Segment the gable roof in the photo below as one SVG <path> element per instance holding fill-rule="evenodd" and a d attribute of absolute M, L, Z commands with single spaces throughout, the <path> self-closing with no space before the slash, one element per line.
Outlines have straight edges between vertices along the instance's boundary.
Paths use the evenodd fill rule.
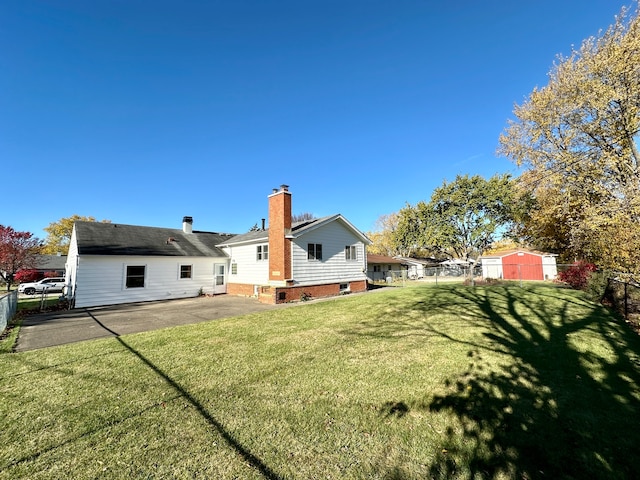
<path fill-rule="evenodd" d="M 436 266 L 440 264 L 443 260 L 439 260 L 434 257 L 426 258 L 402 257 L 393 257 L 399 259 L 408 264 L 413 265 L 432 266 Z"/>
<path fill-rule="evenodd" d="M 293 239 L 298 238 L 316 229 L 335 221 L 340 222 L 364 243 L 368 245 L 372 243 L 368 238 L 340 214 L 328 216 L 317 219 L 307 220 L 300 222 L 293 223 L 290 234 L 286 235 L 287 238 Z M 269 229 L 265 229 L 234 236 L 218 245 L 225 246 L 252 243 L 264 242 L 268 241 L 269 235 Z"/>
<path fill-rule="evenodd" d="M 67 257 L 66 255 L 53 255 L 44 254 L 35 256 L 35 261 L 36 269 L 43 270 L 65 270 Z"/>
<path fill-rule="evenodd" d="M 79 255 L 120 255 L 165 256 L 222 257 L 227 255 L 216 246 L 234 235 L 209 232 L 203 232 L 195 231 L 189 234 L 180 229 L 128 225 L 108 223 L 76 221 L 74 225 L 78 250 Z"/>
<path fill-rule="evenodd" d="M 559 256 L 556 254 L 552 254 L 524 248 L 516 248 L 514 249 L 500 250 L 493 253 L 483 255 L 479 258 L 489 259 L 487 258 L 503 258 L 503 257 L 519 253 L 525 253 L 540 256 Z"/>

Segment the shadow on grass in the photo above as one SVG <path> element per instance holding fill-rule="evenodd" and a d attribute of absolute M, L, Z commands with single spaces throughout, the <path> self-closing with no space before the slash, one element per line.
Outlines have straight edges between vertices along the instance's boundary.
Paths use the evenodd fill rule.
<path fill-rule="evenodd" d="M 111 330 L 99 321 L 96 317 L 89 313 L 89 314 L 100 326 L 114 335 L 116 339 L 122 346 L 141 360 L 146 365 L 165 381 L 197 410 L 199 414 L 216 432 L 222 436 L 229 446 L 233 448 L 244 460 L 260 472 L 265 478 L 273 480 L 279 480 L 280 478 L 276 473 L 259 458 L 251 452 L 244 446 L 225 428 L 223 424 L 216 419 L 191 393 L 174 380 L 165 372 L 139 352 L 128 344 L 115 332 Z"/>
<path fill-rule="evenodd" d="M 426 393 L 423 401 L 392 400 L 382 407 L 392 415 L 406 415 L 410 409 L 453 414 L 456 421 L 446 432 L 444 442 L 430 466 L 429 478 L 640 478 L 640 464 L 637 460 L 637 450 L 640 443 L 640 338 L 604 308 L 582 301 L 579 295 L 558 291 L 552 287 L 475 287 L 454 286 L 422 291 L 413 302 L 396 304 L 398 323 L 383 321 L 358 333 L 378 336 L 412 334 L 428 337 L 439 336 L 468 345 L 468 369 L 445 383 L 445 394 L 435 396 Z M 457 315 L 483 337 L 475 340 L 447 335 L 447 327 L 429 317 L 435 312 Z M 415 321 L 402 322 L 403 314 L 414 317 L 417 310 L 422 312 L 424 320 L 418 330 Z M 508 355 L 500 366 L 496 367 L 494 352 Z M 493 355 L 493 364 L 483 357 Z"/>

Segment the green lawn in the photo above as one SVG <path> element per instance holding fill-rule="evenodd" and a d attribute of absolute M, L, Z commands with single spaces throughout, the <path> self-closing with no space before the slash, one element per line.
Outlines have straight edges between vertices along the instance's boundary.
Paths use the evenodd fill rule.
<path fill-rule="evenodd" d="M 0 478 L 60 479 L 109 478 L 367 479 L 482 478 L 640 478 L 640 338 L 603 308 L 585 300 L 581 293 L 548 285 L 469 287 L 458 284 L 412 286 L 308 304 L 225 320 L 17 354 L 0 354 Z"/>

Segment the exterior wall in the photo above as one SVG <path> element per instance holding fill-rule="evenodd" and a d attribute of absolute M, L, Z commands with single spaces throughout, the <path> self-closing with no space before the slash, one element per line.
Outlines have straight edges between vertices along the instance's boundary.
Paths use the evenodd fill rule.
<path fill-rule="evenodd" d="M 259 301 L 263 303 L 275 304 L 280 303 L 284 303 L 309 299 L 335 296 L 343 294 L 362 292 L 367 291 L 367 282 L 360 279 L 360 281 L 303 286 L 289 287 L 281 287 L 267 286 L 259 288 Z M 347 288 L 343 290 L 340 286 L 345 286 L 346 283 Z"/>
<path fill-rule="evenodd" d="M 407 273 L 410 279 L 411 278 L 423 278 L 425 273 L 424 270 L 424 265 L 420 263 L 409 263 L 409 265 L 407 269 Z M 369 266 L 368 269 L 371 270 L 371 266 Z"/>
<path fill-rule="evenodd" d="M 269 243 L 265 241 L 245 245 L 228 247 L 222 248 L 230 259 L 230 265 L 228 279 L 228 283 L 259 285 L 263 285 L 268 283 L 269 271 L 269 260 L 257 260 L 256 256 L 257 252 L 256 247 L 259 245 L 265 245 Z M 232 274 L 232 268 L 235 263 L 237 270 L 236 274 Z M 271 256 L 271 251 L 268 255 Z"/>
<path fill-rule="evenodd" d="M 227 293 L 231 295 L 244 296 L 248 297 L 252 296 L 256 296 L 260 287 L 256 284 L 249 284 L 229 283 L 227 286 Z"/>
<path fill-rule="evenodd" d="M 555 256 L 547 255 L 542 257 L 543 273 L 545 280 L 555 280 L 557 277 L 557 269 L 556 260 Z"/>
<path fill-rule="evenodd" d="M 293 286 L 301 286 L 362 281 L 366 281 L 366 256 L 365 245 L 349 230 L 338 221 L 333 221 L 292 241 L 292 254 Z M 323 259 L 319 261 L 307 259 L 307 245 L 310 243 L 322 244 Z M 345 260 L 345 247 L 349 245 L 356 245 L 356 260 Z"/>
<path fill-rule="evenodd" d="M 502 260 L 499 258 L 482 258 L 482 266 L 483 278 L 485 279 L 489 278 L 494 279 L 503 279 Z"/>
<path fill-rule="evenodd" d="M 543 280 L 542 257 L 538 255 L 522 252 L 518 252 L 502 257 L 503 278 L 510 280 Z"/>
<path fill-rule="evenodd" d="M 176 257 L 99 256 L 68 256 L 77 258 L 76 267 L 70 269 L 67 277 L 73 288 L 76 308 L 94 306 L 180 298 L 196 297 L 202 288 L 203 293 L 213 293 L 214 279 L 214 263 L 223 263 L 228 266 L 228 258 Z M 146 265 L 145 286 L 141 288 L 125 288 L 126 265 Z M 192 279 L 179 279 L 180 265 L 192 265 Z"/>
<path fill-rule="evenodd" d="M 367 266 L 367 276 L 370 281 L 380 281 L 385 279 L 390 276 L 396 277 L 402 274 L 403 271 L 409 271 L 406 267 L 400 264 L 377 264 L 369 263 Z M 380 267 L 379 271 L 375 271 L 377 266 Z"/>

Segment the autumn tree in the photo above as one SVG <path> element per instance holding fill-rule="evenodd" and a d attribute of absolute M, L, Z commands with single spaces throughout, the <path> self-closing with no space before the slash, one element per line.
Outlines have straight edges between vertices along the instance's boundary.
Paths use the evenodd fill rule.
<path fill-rule="evenodd" d="M 9 291 L 15 275 L 19 271 L 25 269 L 31 269 L 35 267 L 36 257 L 41 247 L 41 242 L 38 238 L 34 237 L 32 233 L 15 231 L 12 227 L 0 225 L 0 276 L 6 283 L 7 287 L 7 291 Z"/>
<path fill-rule="evenodd" d="M 528 231 L 541 242 L 557 248 L 555 252 L 592 261 L 602 267 L 625 272 L 640 273 L 640 155 L 637 144 L 640 122 L 640 24 L 637 12 L 633 16 L 624 8 L 613 25 L 597 36 L 588 39 L 567 58 L 559 57 L 550 74 L 548 86 L 534 90 L 523 104 L 515 107 L 515 119 L 510 121 L 500 138 L 500 152 L 527 169 L 528 177 L 520 185 L 531 192 L 537 203 Z"/>
<path fill-rule="evenodd" d="M 67 253 L 73 229 L 73 226 L 76 221 L 83 221 L 96 222 L 95 218 L 91 216 L 82 216 L 75 214 L 69 217 L 65 217 L 55 222 L 50 223 L 49 226 L 43 229 L 48 233 L 41 253 L 48 254 Z M 102 220 L 101 223 L 111 223 L 111 220 Z"/>
<path fill-rule="evenodd" d="M 397 233 L 398 241 L 411 245 L 426 248 L 439 255 L 469 260 L 478 256 L 500 236 L 500 231 L 508 228 L 513 218 L 513 186 L 509 175 L 496 175 L 487 180 L 480 176 L 458 175 L 455 180 L 449 183 L 445 182 L 434 191 L 428 203 L 420 202 L 415 206 L 408 205 L 400 211 L 400 218 Z"/>
<path fill-rule="evenodd" d="M 367 236 L 373 243 L 367 249 L 368 253 L 389 256 L 412 256 L 415 252 L 396 241 L 396 237 L 395 233 L 398 227 L 399 213 L 382 214 L 376 221 L 375 226 L 375 231 L 367 232 Z"/>

